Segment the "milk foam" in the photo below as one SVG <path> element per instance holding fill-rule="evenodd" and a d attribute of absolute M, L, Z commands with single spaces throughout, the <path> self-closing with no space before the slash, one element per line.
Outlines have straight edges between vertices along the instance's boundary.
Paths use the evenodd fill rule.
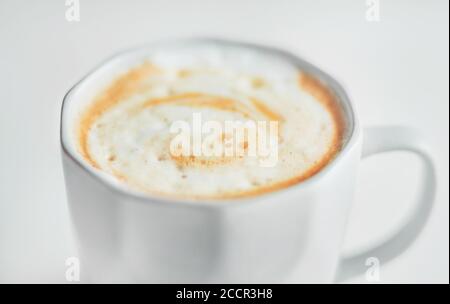
<path fill-rule="evenodd" d="M 342 119 L 330 92 L 316 80 L 298 70 L 296 66 L 283 58 L 263 53 L 253 49 L 207 45 L 191 45 L 182 47 L 154 49 L 141 63 L 127 71 L 100 93 L 83 114 L 79 124 L 80 152 L 94 166 L 118 178 L 134 189 L 151 194 L 178 197 L 219 199 L 253 195 L 289 186 L 310 177 L 324 167 L 338 152 L 342 139 Z M 181 161 L 170 154 L 169 147 L 174 135 L 168 130 L 174 121 L 192 122 L 193 113 L 200 113 L 204 119 L 222 122 L 229 120 L 278 121 L 280 125 L 278 143 L 278 161 L 274 167 L 261 167 L 253 156 L 228 159 L 185 159 Z"/>

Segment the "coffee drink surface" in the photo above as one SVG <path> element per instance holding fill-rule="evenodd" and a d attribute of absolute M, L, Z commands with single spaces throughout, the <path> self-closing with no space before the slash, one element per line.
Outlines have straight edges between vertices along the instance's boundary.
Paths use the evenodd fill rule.
<path fill-rule="evenodd" d="M 300 71 L 294 64 L 283 58 L 248 48 L 220 47 L 213 45 L 190 45 L 190 46 L 162 48 L 149 52 L 144 60 L 124 71 L 108 85 L 99 91 L 97 95 L 81 114 L 76 130 L 79 152 L 90 165 L 114 176 L 132 189 L 158 196 L 193 199 L 228 199 L 252 196 L 284 188 L 303 181 L 317 173 L 336 156 L 342 145 L 345 123 L 340 109 L 332 93 L 318 80 Z M 224 154 L 180 153 L 180 144 L 174 144 L 177 134 L 173 132 L 174 124 L 181 121 L 187 123 L 195 131 L 195 119 L 201 117 L 202 122 L 214 121 L 223 126 L 227 121 L 252 122 L 276 122 L 277 129 L 268 136 L 268 142 L 276 143 L 273 153 L 264 155 L 247 153 Z M 223 131 L 209 134 L 217 139 L 205 145 L 212 146 L 218 142 L 240 145 L 241 153 L 260 146 L 251 142 L 255 137 L 245 136 L 243 141 L 234 141 L 233 134 Z M 263 137 L 258 133 L 256 139 Z M 203 140 L 209 135 L 203 134 Z"/>

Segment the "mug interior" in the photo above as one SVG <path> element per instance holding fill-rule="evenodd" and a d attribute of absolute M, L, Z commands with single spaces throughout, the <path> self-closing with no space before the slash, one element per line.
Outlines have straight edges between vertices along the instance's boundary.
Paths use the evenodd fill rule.
<path fill-rule="evenodd" d="M 105 61 L 84 77 L 70 89 L 64 98 L 61 113 L 61 142 L 63 153 L 75 162 L 79 167 L 100 180 L 109 187 L 126 195 L 134 196 L 140 200 L 163 201 L 181 201 L 178 199 L 174 200 L 169 198 L 153 196 L 136 191 L 130 188 L 110 175 L 90 165 L 78 151 L 77 138 L 75 131 L 80 114 L 92 101 L 99 90 L 107 85 L 123 72 L 140 63 L 147 57 L 149 53 L 160 48 L 174 48 L 195 45 L 203 45 L 221 47 L 235 47 L 255 50 L 270 55 L 280 57 L 294 65 L 301 71 L 310 75 L 325 85 L 330 92 L 334 95 L 346 123 L 342 140 L 342 147 L 334 159 L 316 174 L 306 180 L 291 186 L 259 195 L 273 195 L 291 190 L 291 188 L 300 189 L 314 183 L 329 171 L 350 148 L 354 140 L 357 127 L 354 110 L 348 97 L 343 88 L 331 77 L 313 65 L 288 52 L 271 47 L 247 43 L 215 39 L 200 38 L 198 39 L 185 39 L 159 42 L 150 44 L 134 49 L 122 52 Z M 255 197 L 235 198 L 229 201 L 252 201 L 260 196 Z M 184 201 L 192 203 L 210 203 L 205 201 L 188 199 Z M 222 205 L 222 201 L 218 203 L 216 199 L 213 205 Z"/>

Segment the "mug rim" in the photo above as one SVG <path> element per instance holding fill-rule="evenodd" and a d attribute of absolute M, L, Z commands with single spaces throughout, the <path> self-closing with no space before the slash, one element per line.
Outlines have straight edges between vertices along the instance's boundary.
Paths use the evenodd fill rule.
<path fill-rule="evenodd" d="M 108 189 L 120 195 L 132 198 L 136 201 L 147 203 L 178 204 L 186 206 L 205 206 L 219 208 L 233 205 L 235 206 L 264 201 L 262 198 L 272 197 L 276 198 L 294 191 L 302 191 L 313 186 L 330 174 L 333 169 L 355 145 L 360 132 L 359 124 L 354 107 L 343 86 L 331 76 L 319 68 L 291 52 L 283 49 L 263 44 L 226 39 L 206 37 L 195 37 L 193 38 L 180 38 L 160 40 L 117 52 L 105 59 L 87 73 L 68 90 L 63 98 L 60 115 L 60 143 L 63 154 L 69 158 L 76 165 Z M 199 44 L 206 43 L 255 49 L 286 58 L 304 71 L 323 82 L 336 95 L 339 102 L 339 106 L 345 113 L 348 128 L 346 138 L 342 147 L 335 157 L 318 172 L 305 180 L 283 188 L 251 196 L 223 199 L 196 199 L 154 195 L 150 193 L 145 193 L 132 189 L 103 171 L 91 166 L 75 151 L 68 144 L 68 130 L 66 130 L 64 122 L 68 119 L 67 114 L 67 104 L 76 90 L 94 74 L 109 63 L 131 53 L 153 48 L 159 46 L 168 45 Z"/>

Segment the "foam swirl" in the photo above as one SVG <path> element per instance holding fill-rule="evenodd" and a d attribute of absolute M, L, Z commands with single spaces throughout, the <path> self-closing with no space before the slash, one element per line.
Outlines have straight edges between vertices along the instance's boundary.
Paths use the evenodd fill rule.
<path fill-rule="evenodd" d="M 344 120 L 332 93 L 316 79 L 305 74 L 288 64 L 252 52 L 250 61 L 243 50 L 174 50 L 153 54 L 141 64 L 126 71 L 98 94 L 82 114 L 78 125 L 79 151 L 91 165 L 115 176 L 133 188 L 154 195 L 200 199 L 218 199 L 250 196 L 283 188 L 302 181 L 318 172 L 334 157 L 341 147 Z M 275 121 L 279 123 L 278 136 L 278 161 L 275 167 L 265 168 L 258 165 L 254 158 L 245 155 L 235 156 L 214 156 L 172 155 L 169 148 L 174 135 L 168 132 L 173 121 L 191 121 L 193 113 L 200 113 L 204 118 L 222 123 L 228 120 L 241 121 Z M 225 142 L 232 134 L 220 133 L 220 139 Z M 242 141 L 242 150 L 248 149 L 248 142 Z"/>

